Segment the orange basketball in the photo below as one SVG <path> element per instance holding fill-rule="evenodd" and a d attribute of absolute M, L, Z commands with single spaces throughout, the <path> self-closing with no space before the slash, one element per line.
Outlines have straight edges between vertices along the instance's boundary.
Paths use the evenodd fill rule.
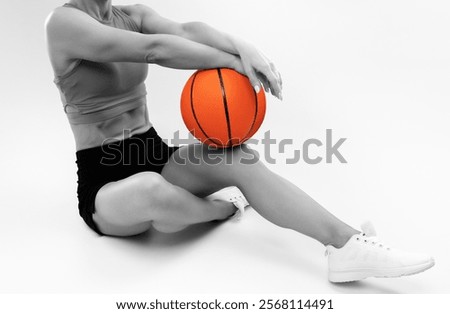
<path fill-rule="evenodd" d="M 199 70 L 190 77 L 183 90 L 181 97 L 181 111 L 184 122 L 191 134 L 202 142 L 210 146 L 223 148 L 240 145 L 256 133 L 263 121 L 266 109 L 266 99 L 263 89 L 257 95 L 247 77 L 231 69 L 213 69 L 209 70 Z"/>

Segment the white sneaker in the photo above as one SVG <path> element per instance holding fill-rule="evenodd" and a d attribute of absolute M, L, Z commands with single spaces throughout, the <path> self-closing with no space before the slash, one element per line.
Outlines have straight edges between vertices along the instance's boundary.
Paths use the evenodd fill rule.
<path fill-rule="evenodd" d="M 217 200 L 223 201 L 227 201 L 233 203 L 239 210 L 230 217 L 238 220 L 244 215 L 244 208 L 250 205 L 242 193 L 237 187 L 231 186 L 218 191 L 205 197 L 205 199 L 212 201 Z"/>
<path fill-rule="evenodd" d="M 433 258 L 426 255 L 406 252 L 388 247 L 378 241 L 374 228 L 369 222 L 362 226 L 363 233 L 352 236 L 348 242 L 343 247 L 338 249 L 330 245 L 327 246 L 326 255 L 328 255 L 328 279 L 332 282 L 346 282 L 360 280 L 369 277 L 397 277 L 416 274 L 424 271 L 432 267 L 435 263 Z"/>

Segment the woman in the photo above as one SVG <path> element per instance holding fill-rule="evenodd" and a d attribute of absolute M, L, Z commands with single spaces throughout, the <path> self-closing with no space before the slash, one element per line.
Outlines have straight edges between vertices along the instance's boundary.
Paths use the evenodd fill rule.
<path fill-rule="evenodd" d="M 329 266 L 328 279 L 333 282 L 343 282 L 363 279 L 369 277 L 390 277 L 414 274 L 434 266 L 432 257 L 391 249 L 378 242 L 371 231 L 359 232 L 335 217 L 293 184 L 270 171 L 259 161 L 250 165 L 239 161 L 251 155 L 256 159 L 256 154 L 246 145 L 223 151 L 222 156 L 233 163 L 208 164 L 208 149 L 199 144 L 178 148 L 165 145 L 153 128 L 147 113 L 145 82 L 148 63 L 179 69 L 231 68 L 247 76 L 258 94 L 260 86 L 281 100 L 282 82 L 276 67 L 251 45 L 214 29 L 203 23 L 177 23 L 164 18 L 145 5 L 113 6 L 110 0 L 72 0 L 51 13 L 46 22 L 48 49 L 62 101 L 76 141 L 78 172 L 78 194 L 80 214 L 90 228 L 102 235 L 119 236 L 131 236 L 144 232 L 152 227 L 163 232 L 175 232 L 194 224 L 227 218 L 248 205 L 246 198 L 257 212 L 276 225 L 294 230 L 313 238 L 327 247 Z M 111 159 L 113 150 L 124 153 Z M 223 189 L 235 185 L 245 196 L 235 189 Z"/>

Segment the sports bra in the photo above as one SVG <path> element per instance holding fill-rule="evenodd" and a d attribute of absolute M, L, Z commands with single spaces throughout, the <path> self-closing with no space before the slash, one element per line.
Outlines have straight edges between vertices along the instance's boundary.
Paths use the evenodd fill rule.
<path fill-rule="evenodd" d="M 99 122 L 111 119 L 133 109 L 137 108 L 146 104 L 146 88 L 144 83 L 148 72 L 148 64 L 144 63 L 117 62 L 101 63 L 80 59 L 63 75 L 55 77 L 54 82 L 59 90 L 65 112 L 71 124 L 86 124 Z M 118 8 L 113 6 L 111 19 L 107 21 L 97 21 L 108 26 L 130 31 L 140 32 L 139 28 L 132 18 Z M 67 3 L 63 6 L 80 9 L 72 4 Z"/>

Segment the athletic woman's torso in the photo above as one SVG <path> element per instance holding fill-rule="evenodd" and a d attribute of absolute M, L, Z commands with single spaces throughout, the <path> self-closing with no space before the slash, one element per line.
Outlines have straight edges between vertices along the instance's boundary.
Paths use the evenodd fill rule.
<path fill-rule="evenodd" d="M 148 69 L 148 65 L 144 63 L 115 62 L 111 63 L 101 63 L 84 60 L 68 60 L 59 55 L 53 56 L 50 50 L 50 57 L 55 73 L 55 83 L 60 91 L 61 99 L 75 138 L 76 151 L 99 146 L 107 139 L 122 139 L 126 136 L 144 132 L 151 127 L 147 111 L 145 81 Z M 136 22 L 132 18 L 117 7 L 112 6 L 112 15 L 108 21 L 97 21 L 105 25 L 130 31 L 141 32 Z M 71 4 L 64 4 L 67 9 L 82 10 Z"/>

